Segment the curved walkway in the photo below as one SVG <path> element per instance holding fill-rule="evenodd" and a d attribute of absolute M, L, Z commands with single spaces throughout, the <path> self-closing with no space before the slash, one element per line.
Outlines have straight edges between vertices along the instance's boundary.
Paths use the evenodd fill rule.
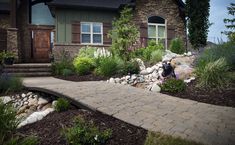
<path fill-rule="evenodd" d="M 119 119 L 137 126 L 139 126 L 152 131 L 159 131 L 163 133 L 182 137 L 206 144 L 211 145 L 235 145 L 235 108 L 217 106 L 173 97 L 163 94 L 155 93 L 132 87 L 102 82 L 73 82 L 61 80 L 51 77 L 44 77 L 40 78 L 24 78 L 24 86 L 32 90 L 43 91 L 70 98 L 83 107 L 87 107 L 91 109 L 100 111 L 104 113 L 115 117 Z"/>

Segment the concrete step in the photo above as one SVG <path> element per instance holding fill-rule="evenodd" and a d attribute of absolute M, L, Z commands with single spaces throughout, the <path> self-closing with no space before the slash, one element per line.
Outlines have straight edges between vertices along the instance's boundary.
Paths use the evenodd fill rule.
<path fill-rule="evenodd" d="M 51 72 L 25 72 L 23 73 L 9 73 L 7 74 L 21 77 L 36 77 L 51 76 L 52 75 Z"/>
<path fill-rule="evenodd" d="M 29 64 L 20 64 L 8 65 L 4 65 L 3 72 L 6 73 L 11 74 L 9 75 L 14 75 L 24 77 L 35 77 L 46 76 L 50 76 L 52 75 L 51 68 L 51 64 L 47 63 L 43 64 L 43 63 L 36 64 L 33 63 Z"/>

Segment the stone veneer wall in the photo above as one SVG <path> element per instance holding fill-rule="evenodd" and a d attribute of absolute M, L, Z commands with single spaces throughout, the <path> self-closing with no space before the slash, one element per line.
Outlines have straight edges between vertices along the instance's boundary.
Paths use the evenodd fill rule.
<path fill-rule="evenodd" d="M 10 27 L 10 15 L 8 14 L 0 14 L 0 28 L 6 29 Z"/>
<path fill-rule="evenodd" d="M 18 30 L 15 28 L 8 28 L 7 31 L 7 51 L 10 51 L 15 53 L 16 57 L 16 62 L 20 61 L 19 60 L 18 47 L 18 40 L 17 42 L 18 38 Z"/>
<path fill-rule="evenodd" d="M 23 63 L 24 62 L 30 62 L 32 58 L 31 50 L 31 34 L 29 28 L 29 1 L 27 0 L 22 0 L 17 11 L 17 18 L 20 18 L 17 21 L 18 34 L 19 50 L 19 56 Z"/>
<path fill-rule="evenodd" d="M 58 44 L 54 44 L 54 49 L 53 47 L 52 52 L 54 56 L 55 61 L 59 61 L 60 60 L 62 55 L 66 55 L 67 57 L 72 59 L 77 55 L 79 51 L 82 47 L 87 47 L 84 45 L 72 43 L 70 44 L 62 44 L 56 43 Z M 109 45 L 89 45 L 92 47 L 103 48 L 107 48 L 107 49 L 111 46 Z"/>
<path fill-rule="evenodd" d="M 169 47 L 169 45 L 171 40 L 176 37 L 179 37 L 183 39 L 186 45 L 186 36 L 185 19 L 184 17 L 180 15 L 180 13 L 178 5 L 176 1 L 177 0 L 137 0 L 136 3 L 136 7 L 134 15 L 134 21 L 139 24 L 143 24 L 146 26 L 147 26 L 148 20 L 149 17 L 154 16 L 159 16 L 167 20 L 167 25 L 168 33 L 167 31 L 168 42 L 167 42 Z"/>

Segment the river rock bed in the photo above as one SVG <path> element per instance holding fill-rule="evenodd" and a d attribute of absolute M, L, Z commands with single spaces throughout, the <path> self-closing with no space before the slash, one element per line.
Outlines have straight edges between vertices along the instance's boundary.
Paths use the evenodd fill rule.
<path fill-rule="evenodd" d="M 54 106 L 56 102 L 57 101 L 54 101 L 53 97 L 50 97 L 44 94 L 42 94 L 31 92 L 28 92 L 24 93 L 20 93 L 12 95 L 0 97 L 5 105 L 7 103 L 12 103 L 12 105 L 17 111 L 17 117 L 20 121 L 19 127 L 23 126 L 27 124 L 33 123 L 40 120 L 48 114 L 54 111 Z"/>
<path fill-rule="evenodd" d="M 196 56 L 190 52 L 180 55 L 172 52 L 166 49 L 166 53 L 163 57 L 162 61 L 157 63 L 154 65 L 150 67 L 145 67 L 144 62 L 140 59 L 139 58 L 135 59 L 138 63 L 140 68 L 140 72 L 139 74 L 135 74 L 124 76 L 120 78 L 111 78 L 106 82 L 113 83 L 118 83 L 123 85 L 127 85 L 134 86 L 140 88 L 146 89 L 150 91 L 156 92 L 160 92 L 161 90 L 162 89 L 158 86 L 163 83 L 164 79 L 162 75 L 163 70 L 162 65 L 163 62 L 170 62 L 174 69 L 176 76 L 177 79 L 181 79 L 185 81 L 186 83 L 190 83 L 192 80 L 196 80 L 193 74 L 194 69 L 193 67 Z"/>

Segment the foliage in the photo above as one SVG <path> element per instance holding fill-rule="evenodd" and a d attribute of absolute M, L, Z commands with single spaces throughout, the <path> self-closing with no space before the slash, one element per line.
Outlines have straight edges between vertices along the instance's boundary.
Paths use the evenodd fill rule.
<path fill-rule="evenodd" d="M 117 67 L 117 63 L 115 58 L 113 57 L 101 57 L 99 61 L 99 66 L 97 68 L 96 72 L 99 74 L 103 76 L 107 76 L 109 77 L 115 74 L 116 74 L 118 68 Z"/>
<path fill-rule="evenodd" d="M 210 0 L 196 0 L 198 1 L 192 0 L 186 0 L 186 13 L 188 20 L 188 24 L 189 38 L 190 42 L 194 48 L 194 49 L 198 49 L 199 47 L 204 46 L 207 44 L 207 38 L 209 26 L 211 25 L 209 22 L 209 14 L 210 4 Z"/>
<path fill-rule="evenodd" d="M 182 39 L 180 38 L 176 38 L 171 41 L 170 48 L 171 52 L 173 52 L 179 54 L 183 54 L 185 51 L 184 45 Z"/>
<path fill-rule="evenodd" d="M 121 72 L 122 70 L 121 74 L 125 75 L 130 74 L 138 74 L 140 72 L 140 68 L 139 67 L 138 62 L 134 61 L 129 61 L 125 63 L 123 68 L 121 68 Z"/>
<path fill-rule="evenodd" d="M 75 71 L 80 75 L 85 75 L 89 74 L 94 70 L 95 66 L 94 60 L 92 58 L 86 57 L 76 57 L 73 62 L 74 68 L 75 66 Z"/>
<path fill-rule="evenodd" d="M 86 121 L 81 118 L 76 118 L 74 127 L 70 128 L 67 128 L 63 129 L 63 133 L 66 139 L 68 144 L 73 145 L 98 145 L 105 144 L 105 143 L 111 136 L 111 130 L 109 129 L 104 131 L 100 131 L 92 122 Z"/>
<path fill-rule="evenodd" d="M 98 48 L 92 47 L 87 47 L 89 46 L 85 47 L 82 47 L 79 51 L 78 57 L 85 57 L 94 58 L 94 54 L 97 49 Z"/>
<path fill-rule="evenodd" d="M 12 92 L 16 92 L 21 90 L 23 89 L 22 80 L 20 77 L 13 76 L 6 74 L 2 74 L 0 77 L 0 93 Z"/>
<path fill-rule="evenodd" d="M 65 68 L 65 69 L 62 70 L 62 75 L 65 76 L 69 76 L 73 74 L 73 71 L 70 69 Z"/>
<path fill-rule="evenodd" d="M 227 7 L 228 13 L 230 15 L 232 16 L 230 17 L 234 17 L 230 19 L 228 18 L 224 19 L 224 21 L 225 25 L 228 30 L 223 32 L 222 33 L 228 36 L 229 40 L 233 42 L 235 42 L 235 30 L 234 32 L 235 28 L 235 23 L 234 25 L 235 19 L 235 3 L 231 3 L 229 7 Z"/>
<path fill-rule="evenodd" d="M 160 133 L 148 132 L 148 134 L 144 145 L 203 145 L 199 143 L 197 143 L 193 141 L 186 140 L 179 137 L 173 137 L 168 135 L 164 135 Z"/>
<path fill-rule="evenodd" d="M 62 75 L 64 74 L 64 70 L 68 69 L 72 71 L 73 73 L 74 68 L 72 62 L 72 61 L 69 55 L 66 51 L 61 51 L 61 54 L 59 55 L 60 57 L 59 61 L 55 62 L 52 63 L 52 71 L 54 75 Z"/>
<path fill-rule="evenodd" d="M 112 38 L 112 53 L 120 57 L 125 61 L 131 60 L 130 59 L 131 50 L 128 49 L 137 41 L 137 40 L 139 36 L 139 32 L 138 29 L 134 23 L 132 22 L 133 16 L 132 8 L 124 7 L 125 8 L 121 11 L 120 16 L 117 20 L 113 21 L 113 29 L 110 31 L 108 36 Z"/>
<path fill-rule="evenodd" d="M 61 98 L 60 97 L 57 101 L 57 103 L 55 105 L 55 110 L 58 112 L 60 112 L 68 110 L 70 105 L 69 101 L 65 99 Z"/>
<path fill-rule="evenodd" d="M 156 50 L 151 53 L 150 63 L 151 62 L 152 63 L 156 63 L 162 60 L 162 59 L 164 52 L 165 51 L 158 49 L 160 50 Z"/>
<path fill-rule="evenodd" d="M 225 58 L 226 61 L 228 65 L 231 69 L 235 69 L 235 44 L 233 42 L 229 42 L 229 43 L 218 44 L 218 45 L 204 51 L 204 52 L 199 58 L 197 63 L 197 67 L 204 69 L 206 65 L 210 62 L 213 62 L 221 58 Z"/>
<path fill-rule="evenodd" d="M 3 58 L 8 58 L 15 57 L 15 53 L 10 51 L 4 51 L 0 53 L 0 56 Z"/>
<path fill-rule="evenodd" d="M 11 104 L 4 104 L 0 98 L 0 144 L 3 144 L 5 140 L 6 141 L 10 136 L 8 135 L 11 135 L 14 130 L 15 132 L 15 130 L 19 123 L 19 121 L 16 117 L 16 111 L 12 106 Z"/>
<path fill-rule="evenodd" d="M 21 139 L 18 137 L 12 138 L 3 145 L 36 145 L 40 142 L 38 142 L 38 138 L 33 136 L 31 136 Z"/>
<path fill-rule="evenodd" d="M 205 66 L 201 67 L 197 67 L 195 72 L 198 78 L 198 86 L 200 87 L 209 88 L 213 88 L 222 89 L 226 87 L 232 79 L 231 78 L 229 74 L 228 76 L 228 72 L 229 68 L 227 63 L 225 59 L 226 58 L 221 58 L 217 60 L 216 61 L 207 63 Z"/>
<path fill-rule="evenodd" d="M 173 93 L 176 93 L 185 91 L 186 87 L 186 85 L 184 81 L 179 79 L 168 79 L 161 85 L 160 86 L 162 91 Z"/>

